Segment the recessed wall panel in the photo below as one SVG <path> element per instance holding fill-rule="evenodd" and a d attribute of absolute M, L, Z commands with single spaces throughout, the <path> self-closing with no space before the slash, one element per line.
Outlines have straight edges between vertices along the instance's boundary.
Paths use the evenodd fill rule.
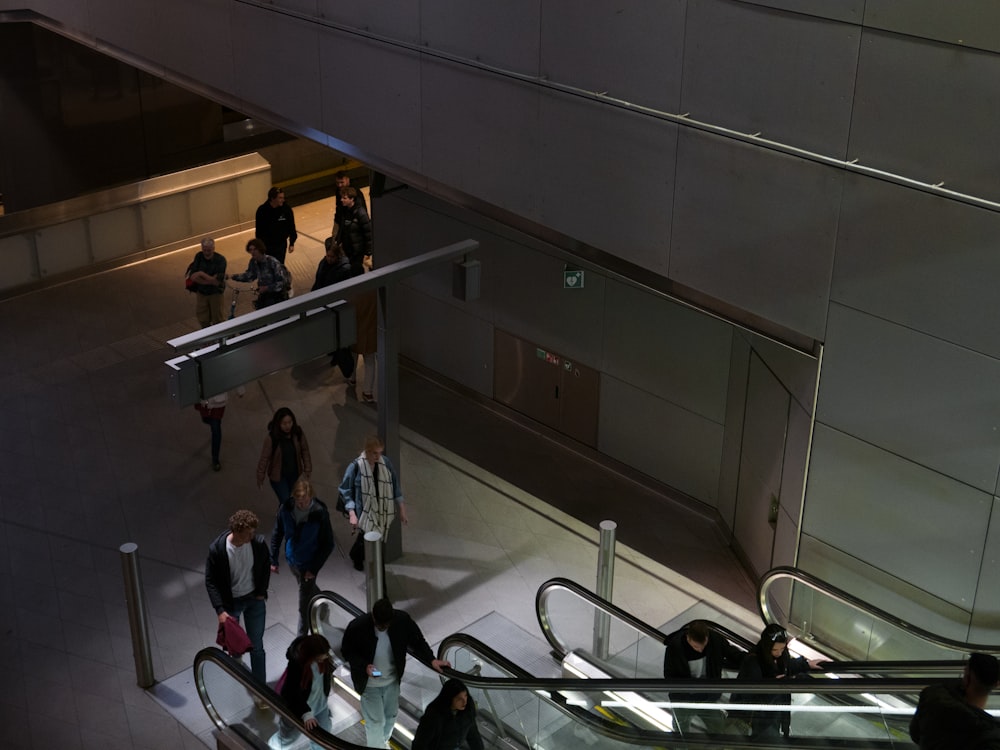
<path fill-rule="evenodd" d="M 669 269 L 670 278 L 815 339 L 823 339 L 843 174 L 828 167 L 707 134 L 682 129 L 678 143 L 676 190 Z"/>
<path fill-rule="evenodd" d="M 420 32 L 422 45 L 471 60 L 529 75 L 538 75 L 539 43 L 539 24 L 543 4 L 537 0 L 512 0 L 502 3 L 470 3 L 463 0 L 420 0 Z"/>
<path fill-rule="evenodd" d="M 158 17 L 166 12 L 167 6 L 152 0 L 137 0 L 133 2 L 121 3 L 114 0 L 89 0 L 86 4 L 89 11 L 89 24 L 94 36 L 109 44 L 137 54 L 145 50 L 144 57 L 155 59 L 164 44 L 157 21 Z"/>
<path fill-rule="evenodd" d="M 983 556 L 983 561 L 976 593 L 969 641 L 975 643 L 996 643 L 1000 634 L 1000 498 L 993 496 L 992 501 L 992 511 Z"/>
<path fill-rule="evenodd" d="M 233 4 L 233 38 L 239 40 L 259 40 L 255 43 L 233 45 L 233 65 L 235 72 L 235 94 L 253 103 L 264 110 L 306 128 L 319 128 L 322 124 L 322 104 L 318 81 L 320 63 L 318 27 L 287 15 L 244 4 Z M 262 40 L 280 40 L 280 45 L 270 49 Z"/>
<path fill-rule="evenodd" d="M 896 0 L 865 0 L 864 25 L 917 37 L 939 40 L 951 44 L 1000 52 L 1000 7 L 993 3 L 985 3 L 980 0 L 950 0 L 946 4 L 935 0 L 909 0 L 903 4 Z"/>
<path fill-rule="evenodd" d="M 179 238 L 192 236 L 188 198 L 187 193 L 178 193 L 147 201 L 141 205 L 141 218 L 146 248 L 155 247 L 173 242 Z"/>
<path fill-rule="evenodd" d="M 919 577 L 901 579 L 888 574 L 807 534 L 800 542 L 799 566 L 822 580 L 929 632 L 966 642 L 969 631 L 969 611 L 922 590 Z M 798 614 L 808 622 L 810 630 L 823 642 L 863 649 L 858 658 L 885 660 L 918 658 L 913 651 L 917 640 L 889 627 L 879 627 L 872 618 L 861 615 L 853 608 L 840 605 L 818 594 L 803 594 Z M 941 658 L 941 651 L 932 647 L 925 651 L 926 658 Z"/>
<path fill-rule="evenodd" d="M 225 182 L 193 189 L 189 194 L 189 203 L 191 215 L 192 234 L 200 235 L 220 227 L 238 224 L 238 212 L 235 189 L 231 182 Z M 266 196 L 266 190 L 261 197 L 261 203 Z"/>
<path fill-rule="evenodd" d="M 400 329 L 400 353 L 487 397 L 492 397 L 493 385 L 492 357 L 493 353 L 493 328 L 491 324 L 406 287 L 400 287 L 396 296 Z"/>
<path fill-rule="evenodd" d="M 1000 399 L 1000 362 L 955 345 L 833 303 L 818 402 L 818 419 L 826 424 L 986 492 L 993 493 L 1000 465 Z"/>
<path fill-rule="evenodd" d="M 824 425 L 816 424 L 814 435 L 802 532 L 962 609 L 972 609 L 993 496 Z"/>
<path fill-rule="evenodd" d="M 86 222 L 82 219 L 47 227 L 33 233 L 37 253 L 40 273 L 44 277 L 84 267 L 91 262 L 90 249 L 87 235 Z"/>
<path fill-rule="evenodd" d="M 232 11 L 234 4 L 207 2 L 203 0 L 172 0 L 169 5 L 158 3 L 156 21 L 160 36 L 166 42 L 160 45 L 160 59 L 163 65 L 210 87 L 223 91 L 232 91 L 235 85 L 235 76 L 233 46 Z M 198 18 L 197 24 L 189 22 L 192 17 Z M 239 44 L 245 41 L 237 38 L 234 43 Z"/>
<path fill-rule="evenodd" d="M 615 378 L 602 376 L 600 390 L 601 402 L 598 437 L 598 450 L 709 505 L 715 505 L 723 434 L 722 426 L 698 416 Z"/>
<path fill-rule="evenodd" d="M 498 206 L 534 218 L 541 190 L 551 190 L 552 186 L 539 184 L 537 162 L 539 145 L 538 122 L 539 90 L 513 80 L 433 60 L 424 60 L 421 64 L 421 127 L 423 170 L 425 175 Z"/>
<path fill-rule="evenodd" d="M 581 99 L 555 94 L 542 97 L 540 106 L 538 172 L 545 176 L 538 193 L 539 219 L 547 226 L 661 275 L 667 275 L 677 131 L 674 124 Z"/>
<path fill-rule="evenodd" d="M 737 335 L 745 336 L 756 354 L 762 360 L 802 409 L 811 414 L 814 406 L 818 365 L 817 357 L 809 355 L 748 331 L 741 331 Z"/>
<path fill-rule="evenodd" d="M 681 110 L 695 119 L 746 133 L 760 132 L 762 137 L 842 159 L 846 151 L 860 38 L 860 27 L 797 13 L 786 13 L 732 0 L 707 0 L 687 4 L 684 74 Z"/>
<path fill-rule="evenodd" d="M 725 423 L 732 329 L 730 325 L 660 297 L 614 281 L 608 281 L 604 314 L 603 360 L 600 368 L 610 375 L 720 424 Z"/>
<path fill-rule="evenodd" d="M 998 213 L 860 175 L 846 175 L 842 220 L 838 232 L 831 300 L 994 357 L 1000 357 L 1000 296 L 997 292 L 997 281 L 1000 277 L 1000 255 L 997 251 L 1000 221 Z"/>
<path fill-rule="evenodd" d="M 787 515 L 797 529 L 802 508 L 805 489 L 805 480 L 810 444 L 812 424 L 811 417 L 793 399 L 789 406 L 779 497 L 781 511 Z M 794 564 L 792 558 L 786 557 L 774 564 L 789 565 Z"/>
<path fill-rule="evenodd" d="M 0 276 L 0 288 L 11 288 L 39 280 L 39 274 L 36 265 L 34 248 L 32 246 L 28 235 L 15 235 L 7 237 L 0 238 L 0 254 L 4 259 L 5 273 Z"/>
<path fill-rule="evenodd" d="M 943 183 L 949 189 L 995 200 L 1000 198 L 1000 184 L 995 177 L 1000 171 L 1000 152 L 994 147 L 997 113 L 1000 109 L 1000 87 L 983 83 L 1000 79 L 1000 55 L 866 29 L 863 35 L 848 157 L 866 165 L 932 184 Z"/>
<path fill-rule="evenodd" d="M 494 285 L 494 313 L 496 326 L 591 367 L 599 367 L 606 323 L 604 319 L 606 279 L 594 271 L 585 271 L 583 288 L 564 288 L 564 261 L 512 242 L 501 244 L 502 250 L 490 261 L 489 274 L 496 277 Z"/>
<path fill-rule="evenodd" d="M 322 125 L 324 132 L 344 142 L 369 149 L 381 158 L 407 168 L 417 170 L 421 168 L 420 65 L 417 54 L 320 27 L 317 31 L 320 43 L 320 76 L 313 80 L 314 88 L 310 95 L 322 110 Z M 362 12 L 371 6 L 354 4 L 351 8 Z"/>
<path fill-rule="evenodd" d="M 740 453 L 742 445 L 747 383 L 749 372 L 750 349 L 745 337 L 733 334 L 729 368 L 724 428 L 724 439 L 720 475 L 718 503 L 719 514 L 730 531 L 734 528 L 739 476 Z"/>
<path fill-rule="evenodd" d="M 543 0 L 541 6 L 541 72 L 548 80 L 594 92 L 605 92 L 610 97 L 668 112 L 677 112 L 680 98 L 681 63 L 684 46 L 684 17 L 688 4 L 682 0 L 628 0 L 616 3 L 586 3 L 575 0 Z"/>
<path fill-rule="evenodd" d="M 141 210 L 138 204 L 90 216 L 87 220 L 89 239 L 93 260 L 97 262 L 138 252 L 144 249 L 142 231 L 139 215 Z"/>

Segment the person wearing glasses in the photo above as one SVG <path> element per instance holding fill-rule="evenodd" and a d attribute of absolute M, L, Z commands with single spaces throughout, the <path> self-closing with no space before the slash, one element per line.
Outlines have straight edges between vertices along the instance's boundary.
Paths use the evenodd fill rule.
<path fill-rule="evenodd" d="M 776 624 L 770 624 L 763 629 L 759 641 L 743 660 L 737 679 L 752 682 L 797 678 L 818 667 L 823 660 L 789 656 L 788 650 L 789 637 L 784 628 Z M 773 740 L 782 735 L 786 738 L 790 736 L 790 712 L 778 710 L 754 710 L 731 714 L 731 718 L 743 724 L 743 729 L 749 728 L 749 737 L 754 740 Z M 790 705 L 791 697 L 788 693 L 747 693 L 732 695 L 730 702 L 748 704 L 770 704 L 774 706 Z"/>
<path fill-rule="evenodd" d="M 408 649 L 419 659 L 440 672 L 443 667 L 452 667 L 448 661 L 437 659 L 416 623 L 406 612 L 394 609 L 387 597 L 374 602 L 371 613 L 362 615 L 352 620 L 345 629 L 341 649 L 342 656 L 348 662 L 354 688 L 360 696 L 360 707 L 365 726 L 366 744 L 374 748 L 388 748 L 399 707 L 399 692 Z"/>
<path fill-rule="evenodd" d="M 668 680 L 717 679 L 723 678 L 723 669 L 738 671 L 747 652 L 729 642 L 724 636 L 711 630 L 705 620 L 695 620 L 668 637 L 663 666 L 664 678 Z M 703 709 L 672 708 L 677 730 L 686 735 L 690 730 L 693 719 L 698 718 L 708 733 L 718 734 L 726 732 L 725 711 L 707 707 Z M 680 693 L 671 691 L 669 699 L 673 702 L 696 702 L 710 704 L 719 702 L 722 693 Z"/>

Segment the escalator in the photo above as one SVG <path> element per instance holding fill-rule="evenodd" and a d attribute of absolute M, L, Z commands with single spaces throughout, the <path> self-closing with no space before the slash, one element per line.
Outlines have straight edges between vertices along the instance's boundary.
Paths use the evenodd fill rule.
<path fill-rule="evenodd" d="M 451 661 L 455 672 L 467 685 L 480 710 L 479 725 L 489 747 L 525 748 L 710 747 L 771 747 L 737 735 L 714 736 L 692 732 L 685 736 L 674 730 L 670 709 L 670 691 L 717 693 L 733 689 L 732 680 L 667 682 L 660 678 L 665 636 L 571 582 L 555 580 L 544 585 L 536 598 L 540 623 L 553 652 L 564 662 L 575 655 L 581 664 L 595 666 L 614 676 L 598 679 L 579 677 L 536 677 L 472 635 L 454 634 L 441 643 L 438 655 Z M 843 662 L 831 664 L 826 675 L 804 683 L 740 683 L 740 693 L 791 694 L 793 737 L 774 747 L 849 748 L 913 747 L 905 730 L 920 690 L 931 682 L 960 672 L 960 661 L 928 663 L 904 662 L 892 663 Z M 204 649 L 196 658 L 195 673 L 201 699 L 218 727 L 237 734 L 252 747 L 273 747 L 278 716 L 297 726 L 297 719 L 284 713 L 274 692 L 256 688 L 248 674 L 234 661 L 214 649 Z M 441 686 L 441 676 L 414 663 L 404 676 L 400 721 L 394 739 L 407 748 L 416 717 Z M 338 651 L 344 626 L 361 611 L 335 594 L 325 593 L 313 601 L 312 620 L 314 631 L 323 633 Z M 338 700 L 347 700 L 348 722 L 358 724 L 345 666 L 337 668 Z M 334 734 L 320 737 L 319 746 L 352 748 L 350 732 L 339 732 L 335 722 Z M 260 695 L 275 710 L 265 714 L 252 711 L 252 696 Z M 573 596 L 575 609 L 556 604 L 558 597 Z M 581 614 L 579 601 L 589 601 L 590 613 Z M 304 737 L 298 745 L 284 745 L 282 750 L 309 746 Z M 738 633 L 730 633 L 735 640 L 747 643 Z M 363 741 L 357 732 L 354 741 Z"/>

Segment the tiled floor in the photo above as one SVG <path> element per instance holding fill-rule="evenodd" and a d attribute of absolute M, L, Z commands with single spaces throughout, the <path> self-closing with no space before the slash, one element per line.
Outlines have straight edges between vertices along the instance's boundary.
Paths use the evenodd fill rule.
<path fill-rule="evenodd" d="M 204 590 L 203 567 L 207 545 L 237 507 L 253 509 L 268 534 L 276 500 L 269 489 L 257 490 L 253 475 L 265 425 L 276 406 L 291 405 L 311 442 L 318 495 L 332 502 L 342 470 L 375 426 L 375 410 L 362 403 L 323 358 L 249 384 L 244 398 L 231 398 L 223 424 L 223 471 L 214 474 L 209 463 L 208 432 L 193 409 L 179 411 L 167 401 L 163 361 L 172 354 L 165 341 L 195 328 L 193 299 L 183 290 L 182 274 L 194 248 L 0 303 L 0 407 L 8 425 L 0 434 L 0 454 L 6 458 L 0 489 L 0 747 L 10 749 L 202 748 L 204 744 L 136 685 L 118 549 L 125 541 L 138 543 L 151 621 L 155 675 L 161 680 L 190 668 L 194 652 L 214 642 L 216 620 Z M 476 445 L 460 440 L 467 421 L 490 418 L 457 405 L 435 430 L 404 429 L 400 460 L 412 521 L 404 533 L 404 556 L 389 567 L 388 593 L 415 616 L 431 643 L 495 610 L 527 630 L 536 630 L 532 603 L 538 583 L 557 574 L 591 584 L 596 560 L 595 518 L 616 517 L 601 500 L 607 493 L 576 487 L 572 506 L 553 507 L 546 481 L 524 476 L 514 484 L 489 473 L 516 470 L 472 455 Z M 749 605 L 751 592 L 732 556 L 704 518 L 659 502 L 657 523 L 641 522 L 642 532 L 621 524 L 614 602 L 651 623 L 664 623 L 699 603 L 719 607 L 752 627 L 753 614 L 726 598 Z M 295 208 L 302 236 L 289 263 L 300 288 L 311 281 L 333 210 L 327 199 Z M 340 518 L 334 520 L 338 549 L 318 578 L 322 587 L 333 589 L 363 606 L 362 578 L 344 558 L 350 530 Z M 285 570 L 272 579 L 267 624 L 295 627 L 295 583 Z M 217 239 L 233 271 L 244 268 L 246 234 Z M 558 471 L 575 471 L 577 458 L 541 440 L 530 448 L 557 457 Z M 406 407 L 406 394 L 432 386 L 404 377 L 403 416 L 424 427 L 427 416 Z M 458 435 L 462 456 L 442 448 Z M 659 549 L 658 562 L 627 546 L 630 539 L 647 554 Z M 620 497 L 636 496 L 635 488 L 622 481 Z M 600 471 L 603 483 L 619 481 Z"/>

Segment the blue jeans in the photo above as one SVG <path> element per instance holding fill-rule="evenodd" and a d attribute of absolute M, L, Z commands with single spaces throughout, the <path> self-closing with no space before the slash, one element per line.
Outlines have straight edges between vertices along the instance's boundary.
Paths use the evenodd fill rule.
<path fill-rule="evenodd" d="M 269 480 L 272 487 L 278 499 L 279 506 L 291 497 L 292 488 L 294 481 L 283 478 L 277 481 Z"/>
<path fill-rule="evenodd" d="M 252 594 L 234 599 L 233 611 L 228 613 L 238 619 L 243 615 L 243 625 L 245 629 L 253 647 L 250 652 L 251 670 L 254 678 L 262 684 L 266 684 L 266 665 L 265 652 L 263 646 L 263 635 L 265 627 L 266 613 L 266 600 L 256 598 Z"/>
<path fill-rule="evenodd" d="M 366 743 L 369 747 L 378 748 L 389 748 L 388 741 L 391 736 L 398 712 L 400 687 L 399 682 L 394 679 L 390 684 L 383 686 L 374 686 L 369 682 L 361 696 L 360 701 L 361 713 L 365 723 Z"/>
<path fill-rule="evenodd" d="M 210 427 L 211 433 L 211 452 L 213 465 L 219 462 L 222 435 L 221 424 L 221 419 L 208 417 L 203 417 L 202 421 Z"/>

